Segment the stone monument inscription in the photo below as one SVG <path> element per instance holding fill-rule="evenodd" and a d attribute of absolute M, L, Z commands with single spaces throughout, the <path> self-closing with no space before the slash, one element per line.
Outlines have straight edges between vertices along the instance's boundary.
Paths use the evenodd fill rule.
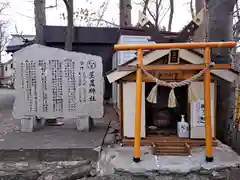
<path fill-rule="evenodd" d="M 102 71 L 102 61 L 101 57 L 95 56 L 88 54 L 73 52 L 68 52 L 60 49 L 47 47 L 35 44 L 14 53 L 13 57 L 16 62 L 16 69 L 15 84 L 16 94 L 14 106 L 13 115 L 16 118 L 23 118 L 27 116 L 36 116 L 40 118 L 56 118 L 60 117 L 69 118 L 74 118 L 80 116 L 89 116 L 95 118 L 99 118 L 103 116 L 103 87 L 104 85 Z"/>

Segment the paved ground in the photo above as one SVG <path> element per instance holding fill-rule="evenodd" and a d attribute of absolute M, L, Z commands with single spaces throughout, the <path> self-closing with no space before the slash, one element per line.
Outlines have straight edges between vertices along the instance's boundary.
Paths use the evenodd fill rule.
<path fill-rule="evenodd" d="M 15 91 L 11 89 L 0 89 L 0 139 L 1 143 L 4 139 L 4 136 L 9 133 L 14 132 L 18 132 L 19 130 L 19 122 L 13 120 L 11 115 L 13 106 L 14 100 Z"/>
<path fill-rule="evenodd" d="M 218 179 L 220 178 L 213 178 L 213 174 L 220 174 L 222 178 L 220 179 L 229 179 L 235 180 L 239 179 L 240 173 L 239 168 L 229 169 L 219 172 L 212 172 L 208 176 L 205 171 L 200 174 L 195 174 L 180 175 L 176 174 L 157 174 L 150 178 L 149 175 L 128 174 L 125 172 L 116 172 L 114 175 L 100 178 L 100 177 L 89 177 L 89 176 L 95 176 L 90 172 L 95 170 L 95 167 L 87 162 L 78 161 L 81 165 L 76 165 L 77 162 L 72 162 L 73 167 L 69 169 L 69 162 L 67 162 L 67 173 L 66 168 L 62 168 L 64 164 L 60 162 L 61 166 L 58 165 L 48 168 L 50 172 L 46 172 L 45 164 L 35 164 L 36 162 L 29 161 L 32 163 L 27 162 L 12 164 L 12 162 L 7 161 L 6 163 L 1 161 L 1 157 L 8 151 L 11 153 L 7 156 L 12 157 L 11 151 L 19 150 L 20 154 L 25 149 L 44 149 L 44 152 L 40 155 L 46 155 L 49 150 L 51 149 L 72 148 L 79 152 L 79 148 L 93 148 L 100 145 L 108 124 L 109 120 L 116 120 L 117 117 L 112 108 L 108 105 L 105 109 L 107 115 L 104 118 L 95 120 L 97 128 L 93 132 L 83 133 L 76 131 L 74 120 L 70 120 L 66 121 L 64 126 L 60 127 L 45 127 L 44 129 L 31 133 L 20 133 L 19 128 L 20 122 L 12 118 L 12 108 L 14 100 L 14 90 L 4 89 L 0 89 L 0 164 L 0 179 L 8 177 L 7 179 L 39 179 L 37 177 L 41 176 L 40 179 L 49 179 L 49 176 L 53 177 L 57 176 L 57 179 L 66 179 L 66 175 L 70 174 L 72 177 L 73 173 L 78 178 L 86 176 L 92 180 L 107 179 L 112 180 L 110 179 L 143 180 L 152 179 L 156 180 L 163 179 L 175 179 L 179 180 L 194 179 Z M 37 167 L 35 171 L 28 171 L 34 169 L 31 163 Z M 52 166 L 52 164 L 47 163 L 47 166 Z M 60 173 L 55 169 L 60 168 Z M 22 171 L 26 168 L 26 173 Z M 59 155 L 63 156 L 62 151 Z M 29 155 L 29 151 L 25 154 Z M 23 161 L 27 159 L 19 159 Z M 132 164 L 131 160 L 128 164 Z M 63 178 L 59 178 L 60 174 Z M 119 162 L 123 160 L 121 158 Z M 75 180 L 76 178 L 70 178 Z M 25 177 L 27 174 L 28 178 Z"/>
<path fill-rule="evenodd" d="M 114 123 L 117 119 L 117 116 L 110 106 L 105 107 L 105 112 L 108 116 L 101 119 L 96 119 L 95 122 L 96 128 L 91 132 L 86 133 L 77 131 L 74 119 L 66 120 L 64 126 L 54 127 L 46 126 L 42 129 L 35 132 L 29 133 L 21 133 L 19 130 L 20 124 L 20 120 L 14 120 L 11 116 L 14 99 L 14 90 L 6 89 L 0 89 L 0 149 L 37 149 L 45 149 L 52 148 L 50 149 L 73 148 L 92 148 L 96 147 L 100 145 L 106 130 L 109 120 L 114 120 Z"/>

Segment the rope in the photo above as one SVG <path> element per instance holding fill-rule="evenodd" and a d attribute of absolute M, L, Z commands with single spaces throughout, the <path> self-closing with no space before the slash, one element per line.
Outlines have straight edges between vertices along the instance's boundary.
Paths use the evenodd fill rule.
<path fill-rule="evenodd" d="M 212 62 L 209 64 L 203 69 L 201 71 L 190 78 L 187 79 L 180 82 L 167 82 L 159 79 L 155 77 L 145 70 L 143 66 L 139 66 L 139 67 L 143 72 L 143 73 L 154 81 L 156 82 L 156 84 L 152 89 L 147 98 L 147 102 L 148 101 L 152 103 L 157 103 L 157 87 L 160 86 L 170 87 L 171 89 L 170 94 L 169 92 L 168 107 L 171 108 L 175 108 L 177 104 L 177 100 L 174 92 L 174 88 L 178 87 L 182 87 L 183 86 L 188 85 L 195 81 L 203 75 L 206 70 L 207 70 L 215 64 L 216 63 Z"/>
<path fill-rule="evenodd" d="M 190 83 L 195 81 L 203 75 L 205 71 L 209 69 L 210 67 L 214 66 L 214 64 L 216 63 L 212 62 L 211 63 L 198 73 L 193 76 L 192 77 L 187 79 L 180 82 L 168 82 L 161 80 L 160 80 L 152 75 L 143 68 L 145 67 L 140 66 L 140 68 L 144 73 L 146 75 L 150 78 L 156 82 L 156 84 L 157 84 L 161 86 L 170 87 L 172 89 L 177 88 L 175 87 L 180 87 L 190 84 Z"/>

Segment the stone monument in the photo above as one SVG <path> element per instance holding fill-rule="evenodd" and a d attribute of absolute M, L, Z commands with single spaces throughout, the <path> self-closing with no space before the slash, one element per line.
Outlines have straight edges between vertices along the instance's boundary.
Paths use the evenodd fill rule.
<path fill-rule="evenodd" d="M 102 72 L 102 57 L 87 54 L 74 52 L 70 52 L 56 48 L 52 48 L 36 44 L 33 44 L 14 53 L 13 57 L 16 63 L 15 86 L 16 94 L 13 111 L 13 117 L 17 119 L 21 119 L 22 131 L 26 132 L 33 131 L 36 119 L 67 118 L 77 118 L 77 129 L 82 130 L 89 126 L 89 117 L 94 118 L 100 118 L 104 115 L 103 102 L 103 96 L 104 82 Z"/>

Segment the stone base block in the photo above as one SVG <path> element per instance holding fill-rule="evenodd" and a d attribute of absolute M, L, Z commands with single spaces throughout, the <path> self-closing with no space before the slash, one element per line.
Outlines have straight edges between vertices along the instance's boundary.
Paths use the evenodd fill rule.
<path fill-rule="evenodd" d="M 37 122 L 36 121 L 36 117 L 34 116 L 28 116 L 22 119 L 21 120 L 21 132 L 32 132 L 34 131 L 34 127 L 35 127 Z"/>
<path fill-rule="evenodd" d="M 79 116 L 76 120 L 76 124 L 78 132 L 79 131 L 90 131 L 92 130 L 94 126 L 94 122 L 93 118 L 92 118 L 88 116 Z"/>

